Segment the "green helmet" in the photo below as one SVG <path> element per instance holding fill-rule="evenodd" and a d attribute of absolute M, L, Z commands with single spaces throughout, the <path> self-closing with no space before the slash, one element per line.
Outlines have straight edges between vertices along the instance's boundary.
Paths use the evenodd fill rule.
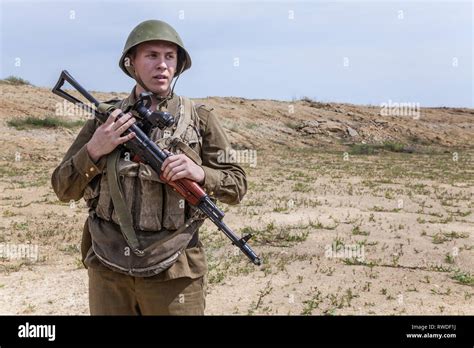
<path fill-rule="evenodd" d="M 129 35 L 123 50 L 123 53 L 120 59 L 119 64 L 120 68 L 129 76 L 136 79 L 133 67 L 127 62 L 127 56 L 132 48 L 142 43 L 155 40 L 167 41 L 176 44 L 178 47 L 178 60 L 176 76 L 190 68 L 192 63 L 190 56 L 184 47 L 184 45 L 178 33 L 166 22 L 157 20 L 147 20 L 135 27 Z"/>

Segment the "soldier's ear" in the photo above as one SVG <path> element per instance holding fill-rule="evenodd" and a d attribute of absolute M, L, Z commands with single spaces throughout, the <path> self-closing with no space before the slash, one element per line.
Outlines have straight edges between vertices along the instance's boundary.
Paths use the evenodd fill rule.
<path fill-rule="evenodd" d="M 137 47 L 133 47 L 129 52 L 129 54 L 127 56 L 128 60 L 129 58 L 129 63 L 131 67 L 134 67 L 134 61 L 136 57 L 137 51 Z"/>
<path fill-rule="evenodd" d="M 131 55 L 127 55 L 124 59 L 124 65 L 128 70 L 128 68 L 132 68 L 133 67 L 133 63 L 134 57 Z"/>

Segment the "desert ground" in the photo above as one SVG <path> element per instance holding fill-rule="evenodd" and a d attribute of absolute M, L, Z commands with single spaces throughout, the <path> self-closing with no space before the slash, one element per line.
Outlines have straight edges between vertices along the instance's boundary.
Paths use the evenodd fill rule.
<path fill-rule="evenodd" d="M 308 98 L 289 102 L 210 97 L 196 100 L 215 109 L 235 149 L 257 156 L 241 164 L 247 172 L 248 192 L 240 205 L 219 205 L 226 212 L 225 221 L 237 234 L 252 233 L 251 246 L 264 258 L 262 267 L 252 265 L 211 222 L 206 222 L 200 233 L 209 264 L 207 283 L 206 314 L 264 315 L 337 315 L 474 314 L 474 110 L 463 108 L 422 108 L 416 116 L 380 115 L 380 107 L 315 101 Z M 40 126 L 14 121 L 53 116 L 62 100 L 47 89 L 1 81 L 0 86 L 0 248 L 0 314 L 50 314 L 89 315 L 87 273 L 80 260 L 80 238 L 87 211 L 84 201 L 64 203 L 58 201 L 50 185 L 50 176 L 78 132 L 85 116 L 63 115 L 64 125 Z M 38 259 L 16 258 L 4 252 L 11 245 L 27 245 L 38 250 Z M 124 93 L 92 92 L 101 100 L 124 97 Z"/>

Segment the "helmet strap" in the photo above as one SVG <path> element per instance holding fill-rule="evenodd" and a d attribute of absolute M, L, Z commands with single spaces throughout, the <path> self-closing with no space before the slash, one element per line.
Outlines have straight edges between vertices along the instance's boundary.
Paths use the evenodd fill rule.
<path fill-rule="evenodd" d="M 174 81 L 173 84 L 171 91 L 171 95 L 173 95 L 174 89 L 176 84 L 184 69 L 184 67 L 186 62 L 185 58 L 182 64 L 181 63 L 180 71 L 178 75 Z"/>
<path fill-rule="evenodd" d="M 158 103 L 156 107 L 157 111 L 159 108 L 162 104 L 171 99 L 173 94 L 173 89 L 168 95 L 164 97 L 157 94 L 153 92 L 148 88 L 140 77 L 135 71 L 134 76 L 137 83 L 147 92 L 153 93 L 152 94 L 152 96 L 156 99 Z"/>

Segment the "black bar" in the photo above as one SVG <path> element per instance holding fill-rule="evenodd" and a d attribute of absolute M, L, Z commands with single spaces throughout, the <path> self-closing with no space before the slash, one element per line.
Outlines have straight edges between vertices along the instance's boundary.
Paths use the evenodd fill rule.
<path fill-rule="evenodd" d="M 379 346 L 387 344 L 433 347 L 441 345 L 450 347 L 463 346 L 472 347 L 474 336 L 472 330 L 474 321 L 472 316 L 445 316 L 441 317 L 429 316 L 369 316 L 361 317 L 347 316 L 343 317 L 319 316 L 214 316 L 192 317 L 93 317 L 11 316 L 0 318 L 0 347 L 7 348 L 13 345 L 26 345 L 83 344 L 131 344 L 135 345 L 147 343 L 159 346 L 166 344 L 220 344 L 227 343 L 256 344 L 280 344 L 291 345 L 309 343 L 314 347 L 321 344 L 338 345 L 342 344 L 346 345 L 375 344 Z M 47 338 L 18 338 L 20 325 L 37 325 L 55 325 L 55 340 L 50 343 Z M 455 338 L 407 338 L 407 334 L 413 333 L 430 334 L 456 334 Z M 417 330 L 413 329 L 413 325 L 432 325 L 435 329 Z M 456 328 L 447 329 L 439 328 L 438 325 L 443 326 L 450 325 Z"/>

